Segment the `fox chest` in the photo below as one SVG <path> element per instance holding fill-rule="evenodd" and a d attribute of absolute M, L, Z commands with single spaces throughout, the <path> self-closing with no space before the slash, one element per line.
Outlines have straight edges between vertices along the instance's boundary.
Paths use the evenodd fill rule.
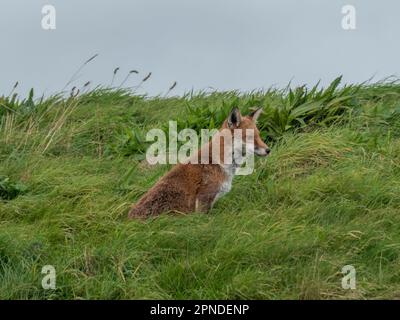
<path fill-rule="evenodd" d="M 232 187 L 232 183 L 234 174 L 234 172 L 228 171 L 226 174 L 225 178 L 222 182 L 217 193 L 214 201 L 218 200 L 219 198 L 223 196 L 230 191 Z"/>
<path fill-rule="evenodd" d="M 220 189 L 217 194 L 216 197 L 216 201 L 219 198 L 223 196 L 231 190 L 232 184 L 232 179 L 225 181 L 221 184 Z"/>

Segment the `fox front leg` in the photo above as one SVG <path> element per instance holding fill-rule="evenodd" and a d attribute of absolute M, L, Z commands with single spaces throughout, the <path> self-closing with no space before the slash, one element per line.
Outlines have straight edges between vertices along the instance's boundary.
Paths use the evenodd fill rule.
<path fill-rule="evenodd" d="M 215 201 L 217 196 L 217 192 L 214 192 L 210 193 L 203 193 L 198 195 L 196 199 L 195 206 L 195 210 L 196 212 L 207 213 L 212 207 Z"/>

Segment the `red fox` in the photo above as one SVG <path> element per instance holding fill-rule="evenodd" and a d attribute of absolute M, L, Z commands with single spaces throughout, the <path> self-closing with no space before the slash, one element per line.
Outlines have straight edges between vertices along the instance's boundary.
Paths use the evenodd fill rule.
<path fill-rule="evenodd" d="M 230 113 L 220 129 L 212 138 L 210 142 L 202 146 L 195 157 L 201 157 L 205 154 L 210 158 L 213 152 L 212 150 L 213 142 L 219 144 L 219 158 L 217 162 L 211 160 L 207 163 L 201 162 L 197 163 L 177 164 L 158 181 L 131 209 L 129 213 L 129 218 L 142 218 L 159 215 L 164 212 L 175 211 L 183 213 L 198 212 L 206 213 L 211 209 L 216 200 L 225 194 L 230 191 L 233 178 L 238 167 L 234 156 L 233 161 L 228 162 L 225 152 L 233 152 L 234 145 L 230 144 L 230 146 L 225 145 L 226 141 L 231 141 L 235 130 L 241 129 L 242 140 L 245 145 L 247 128 L 253 132 L 253 139 L 250 148 L 246 145 L 247 150 L 259 156 L 266 156 L 270 153 L 270 149 L 262 140 L 256 125 L 257 119 L 262 112 L 261 108 L 256 110 L 247 116 L 242 116 L 238 108 L 234 108 Z"/>

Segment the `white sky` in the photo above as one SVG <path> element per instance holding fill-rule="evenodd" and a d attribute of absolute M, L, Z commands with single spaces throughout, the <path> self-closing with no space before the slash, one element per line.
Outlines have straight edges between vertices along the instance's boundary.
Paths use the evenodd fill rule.
<path fill-rule="evenodd" d="M 127 85 L 136 85 L 150 70 L 153 76 L 142 88 L 151 94 L 165 93 L 172 82 L 177 81 L 178 85 L 174 92 L 180 94 L 191 89 L 198 90 L 210 87 L 221 90 L 238 89 L 245 91 L 275 86 L 284 87 L 291 79 L 294 84 L 314 84 L 321 79 L 324 85 L 342 73 L 346 82 L 361 82 L 373 76 L 378 80 L 386 76 L 400 74 L 400 44 L 398 35 L 400 30 L 400 1 L 396 0 L 131 0 L 0 0 L 1 19 L 0 24 L 0 94 L 8 94 L 16 80 L 20 82 L 20 93 L 25 96 L 29 88 L 34 87 L 37 93 L 53 93 L 62 89 L 70 77 L 85 60 L 97 53 L 98 57 L 81 72 L 81 77 L 70 86 L 81 86 L 88 81 L 97 84 L 109 84 L 115 67 L 121 68 L 116 80 L 118 85 L 130 69 L 140 70 L 140 76 L 132 76 Z M 342 5 L 353 4 L 357 11 L 357 29 L 349 31 L 342 30 Z M 50 31 L 41 28 L 42 8 L 46 3 L 56 7 L 56 30 Z"/>

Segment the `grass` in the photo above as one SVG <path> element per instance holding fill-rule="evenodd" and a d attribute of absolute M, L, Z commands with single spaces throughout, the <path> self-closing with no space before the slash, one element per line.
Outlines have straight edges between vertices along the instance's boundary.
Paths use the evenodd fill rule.
<path fill-rule="evenodd" d="M 136 95 L 124 89 L 97 89 L 67 98 L 58 95 L 40 100 L 34 99 L 32 90 L 27 100 L 12 96 L 0 98 L 0 299 L 357 299 L 400 298 L 400 129 L 400 86 L 396 81 L 386 82 L 339 87 L 336 82 L 326 89 L 301 88 L 248 93 L 224 92 L 188 94 L 183 97 L 149 97 Z M 145 221 L 127 221 L 127 210 L 167 170 L 169 166 L 149 166 L 143 159 L 143 137 L 149 128 L 165 127 L 169 120 L 176 119 L 181 125 L 196 128 L 217 127 L 232 106 L 246 110 L 255 105 L 262 105 L 266 111 L 261 121 L 262 133 L 272 146 L 271 157 L 258 159 L 253 175 L 235 177 L 232 191 L 218 202 L 209 214 L 192 214 L 185 216 L 164 215 Z M 345 290 L 341 288 L 342 267 L 349 264 L 357 268 L 356 290 Z M 57 290 L 42 290 L 43 265 L 53 265 L 57 273 Z"/>

